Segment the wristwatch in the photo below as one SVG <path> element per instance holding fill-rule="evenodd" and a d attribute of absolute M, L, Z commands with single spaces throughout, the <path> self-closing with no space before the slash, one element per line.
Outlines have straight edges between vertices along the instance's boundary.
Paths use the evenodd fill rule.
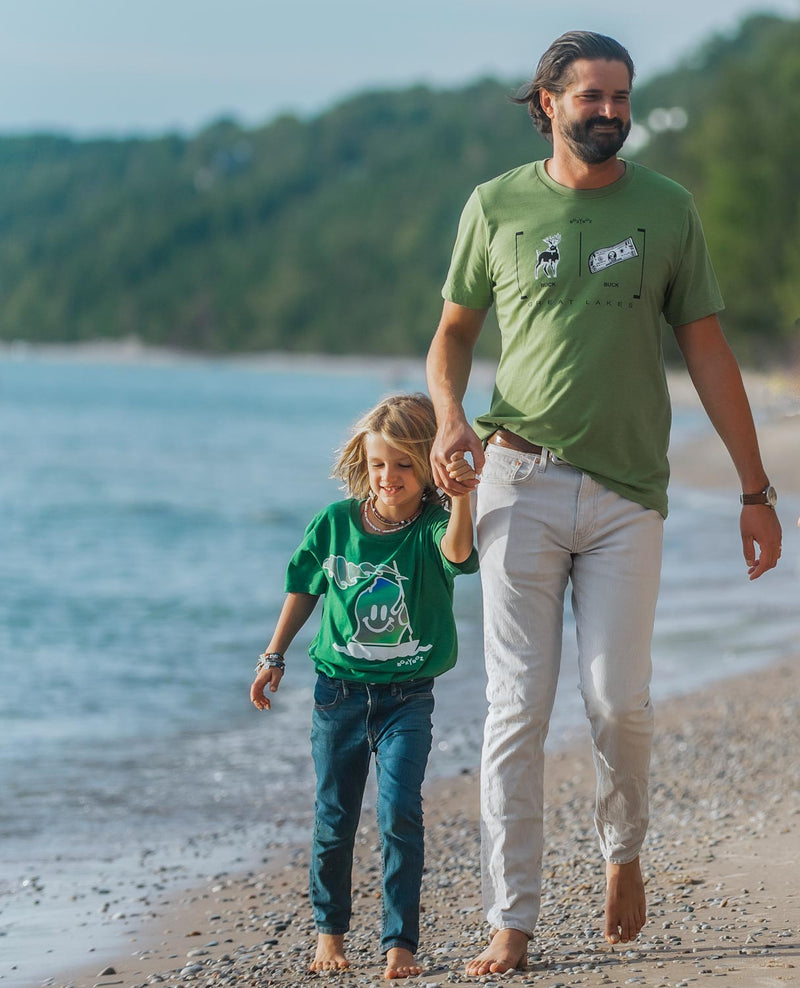
<path fill-rule="evenodd" d="M 769 484 L 762 490 L 756 493 L 742 493 L 740 496 L 740 501 L 742 505 L 765 505 L 774 508 L 777 502 L 778 498 L 777 492 L 773 486 Z"/>

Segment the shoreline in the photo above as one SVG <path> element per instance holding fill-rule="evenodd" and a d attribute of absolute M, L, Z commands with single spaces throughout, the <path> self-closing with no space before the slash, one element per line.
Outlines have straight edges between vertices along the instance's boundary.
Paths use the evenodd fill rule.
<path fill-rule="evenodd" d="M 593 771 L 588 737 L 548 756 L 546 779 L 546 840 L 542 916 L 530 949 L 530 971 L 512 975 L 514 983 L 575 988 L 627 983 L 670 986 L 722 977 L 735 988 L 785 984 L 800 961 L 800 865 L 796 853 L 800 822 L 800 788 L 786 784 L 794 777 L 800 715 L 800 667 L 795 656 L 774 665 L 656 705 L 656 731 L 651 778 L 651 825 L 642 858 L 649 905 L 648 923 L 637 943 L 609 947 L 602 939 L 603 871 L 592 823 Z M 95 958 L 45 982 L 74 988 L 144 984 L 311 985 L 321 976 L 306 973 L 316 940 L 306 892 L 307 847 L 276 850 L 265 866 L 222 877 L 160 900 L 155 917 L 126 931 L 127 946 L 95 953 Z M 477 775 L 472 773 L 425 785 L 426 871 L 423 883 L 421 959 L 426 971 L 409 984 L 476 984 L 496 979 L 467 979 L 463 962 L 482 948 L 487 936 L 480 905 Z M 384 984 L 378 952 L 380 865 L 372 807 L 366 807 L 357 841 L 354 874 L 354 923 L 348 942 L 351 972 L 336 975 L 337 982 L 352 986 Z"/>
<path fill-rule="evenodd" d="M 298 985 L 305 980 L 305 964 L 314 939 L 305 889 L 306 848 L 283 845 L 267 849 L 268 866 L 210 876 L 200 861 L 192 872 L 158 877 L 151 868 L 142 867 L 140 902 L 116 917 L 113 893 L 97 904 L 110 910 L 96 921 L 98 942 L 84 963 L 58 963 L 59 944 L 43 943 L 40 955 L 50 957 L 47 980 L 0 977 L 0 988 L 31 988 L 35 985 L 140 985 L 153 978 L 177 987 L 213 977 L 215 984 L 258 978 L 258 984 Z M 565 842 L 548 840 L 548 865 L 564 897 L 557 902 L 563 918 L 540 926 L 542 960 L 527 976 L 548 984 L 564 983 L 560 965 L 595 966 L 604 977 L 623 956 L 622 947 L 611 953 L 585 931 L 600 931 L 595 911 L 602 908 L 602 880 L 591 821 L 591 764 L 586 745 L 578 743 L 548 755 L 548 829 L 571 835 Z M 428 899 L 421 956 L 428 957 L 425 974 L 411 983 L 473 983 L 463 977 L 463 963 L 486 937 L 480 914 L 477 868 L 477 794 L 474 774 L 426 783 L 430 862 L 424 894 Z M 789 847 L 758 815 L 764 808 L 751 801 L 752 813 L 742 815 L 740 803 L 727 808 L 730 792 L 717 793 L 728 767 L 714 748 L 718 775 L 702 776 L 707 767 L 703 752 L 693 750 L 686 786 L 677 775 L 668 784 L 678 809 L 671 816 L 681 828 L 680 838 L 651 829 L 654 853 L 670 846 L 676 858 L 711 866 L 716 859 L 710 836 L 692 834 L 691 810 L 714 798 L 717 807 L 705 822 L 720 824 L 723 843 L 738 835 L 758 843 L 765 829 L 777 857 L 787 863 L 771 882 L 786 880 L 787 903 L 800 876 Z M 748 391 L 757 414 L 767 469 L 790 509 L 800 494 L 799 399 L 783 378 L 745 374 Z M 774 669 L 785 668 L 785 659 L 776 665 L 704 687 L 683 696 L 656 702 L 657 741 L 663 705 L 665 723 L 679 726 L 691 710 L 701 723 L 720 697 L 732 691 L 730 711 L 772 682 L 773 694 L 760 707 L 765 723 L 797 691 L 791 665 L 783 680 L 774 681 Z M 339 976 L 355 983 L 383 984 L 375 952 L 377 861 L 369 806 L 357 849 L 361 859 L 352 974 Z M 674 481 L 687 486 L 738 492 L 738 484 L 720 441 L 709 426 L 670 452 Z M 655 918 L 647 928 L 647 962 L 670 964 L 669 985 L 678 978 L 677 955 L 664 959 L 671 939 L 655 927 Z M 247 360 L 248 368 L 330 370 L 328 358 L 269 355 L 263 365 Z M 772 799 L 778 800 L 782 780 L 793 778 L 793 763 L 785 759 L 759 768 L 768 778 Z M 422 374 L 422 361 L 377 358 L 387 378 Z M 669 377 L 674 404 L 684 407 L 698 403 L 685 372 Z M 738 744 L 734 717 L 717 716 L 715 745 Z M 795 519 L 783 514 L 786 549 L 783 565 L 793 565 L 797 557 Z M 336 370 L 345 373 L 375 369 L 375 361 L 336 359 Z M 654 866 L 666 874 L 657 907 L 671 901 L 667 859 L 654 857 Z M 755 888 L 752 847 L 743 865 L 742 887 Z M 675 729 L 662 744 L 684 754 L 685 730 Z M 754 954 L 757 940 L 739 945 L 744 957 L 784 958 L 780 953 Z M 736 961 L 719 929 L 713 951 Z M 782 825 L 795 842 L 798 807 Z M 783 740 L 796 736 L 796 720 L 783 720 Z M 574 980 L 579 974 L 569 974 L 568 986 L 615 983 Z M 785 926 L 798 928 L 797 900 Z M 798 943 L 779 932 L 772 937 L 778 945 Z M 661 924 L 680 920 L 678 904 Z M 744 722 L 757 727 L 752 711 L 744 710 Z M 781 984 L 753 978 L 740 985 Z M 777 915 L 780 897 L 773 896 L 768 908 Z M 717 879 L 727 890 L 732 878 L 726 872 Z M 732 901 L 743 893 L 728 889 L 725 896 Z M 89 907 L 83 902 L 75 907 L 75 917 Z M 654 759 L 654 811 L 658 788 Z M 181 356 L 186 362 L 216 358 Z M 99 976 L 109 965 L 119 974 Z M 69 359 L 86 359 L 70 348 Z M 685 963 L 685 977 L 698 977 Z M 772 744 L 754 737 L 753 746 Z M 765 912 L 767 930 L 774 917 Z M 144 362 L 128 355 L 124 362 Z M 680 893 L 693 891 L 691 882 Z"/>
<path fill-rule="evenodd" d="M 91 340 L 66 343 L 33 343 L 25 341 L 0 341 L 0 359 L 10 360 L 45 359 L 117 365 L 225 364 L 257 370 L 278 370 L 289 369 L 331 373 L 373 372 L 377 368 L 385 374 L 424 374 L 425 356 L 415 356 L 308 353 L 281 351 L 233 352 L 229 353 L 182 350 L 146 344 L 135 337 L 116 340 Z M 753 410 L 766 410 L 773 416 L 789 406 L 800 410 L 800 367 L 788 368 L 782 365 L 760 370 L 741 368 Z M 667 366 L 667 375 L 672 402 L 676 407 L 699 406 L 699 401 L 683 365 Z M 470 383 L 482 387 L 492 387 L 496 362 L 486 358 L 475 358 Z"/>

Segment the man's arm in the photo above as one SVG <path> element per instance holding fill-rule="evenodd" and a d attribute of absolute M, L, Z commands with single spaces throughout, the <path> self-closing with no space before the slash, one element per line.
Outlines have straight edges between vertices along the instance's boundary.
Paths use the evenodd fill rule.
<path fill-rule="evenodd" d="M 463 495 L 477 485 L 477 479 L 462 483 L 452 479 L 446 468 L 455 452 L 471 452 L 476 475 L 480 473 L 484 462 L 484 454 L 482 444 L 468 422 L 463 409 L 463 400 L 468 384 L 474 348 L 483 326 L 487 310 L 468 308 L 446 300 L 438 328 L 430 347 L 427 359 L 427 383 L 436 413 L 438 429 L 431 456 L 434 478 L 438 486 L 452 496 Z"/>
<path fill-rule="evenodd" d="M 674 331 L 694 386 L 711 421 L 726 447 L 739 476 L 743 492 L 754 493 L 763 489 L 769 481 L 761 459 L 753 418 L 738 365 L 725 339 L 717 315 L 710 315 L 699 320 L 676 327 Z M 763 504 L 742 507 L 740 525 L 744 555 L 751 581 L 776 565 L 780 556 L 781 528 L 775 510 Z M 759 548 L 758 558 L 755 549 L 756 542 Z"/>

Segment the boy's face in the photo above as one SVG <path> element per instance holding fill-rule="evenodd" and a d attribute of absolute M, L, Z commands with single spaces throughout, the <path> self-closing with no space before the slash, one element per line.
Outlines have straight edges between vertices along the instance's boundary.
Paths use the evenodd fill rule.
<path fill-rule="evenodd" d="M 379 433 L 368 433 L 364 440 L 370 486 L 377 499 L 377 506 L 380 513 L 394 521 L 403 519 L 412 515 L 419 505 L 424 489 L 422 484 L 416 475 L 411 458 L 405 453 L 392 446 Z"/>

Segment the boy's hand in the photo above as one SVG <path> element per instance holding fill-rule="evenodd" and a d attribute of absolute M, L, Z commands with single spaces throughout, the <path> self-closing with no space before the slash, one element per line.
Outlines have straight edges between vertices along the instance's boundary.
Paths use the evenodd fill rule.
<path fill-rule="evenodd" d="M 257 675 L 251 686 L 250 693 L 251 700 L 258 710 L 271 709 L 271 701 L 265 694 L 264 689 L 268 688 L 270 692 L 275 693 L 278 688 L 283 675 L 283 671 L 276 667 L 270 667 L 261 670 Z"/>
<path fill-rule="evenodd" d="M 446 468 L 448 475 L 452 481 L 465 486 L 471 489 L 477 485 L 478 479 L 473 467 L 467 459 L 463 451 L 458 451 L 452 454 Z"/>

